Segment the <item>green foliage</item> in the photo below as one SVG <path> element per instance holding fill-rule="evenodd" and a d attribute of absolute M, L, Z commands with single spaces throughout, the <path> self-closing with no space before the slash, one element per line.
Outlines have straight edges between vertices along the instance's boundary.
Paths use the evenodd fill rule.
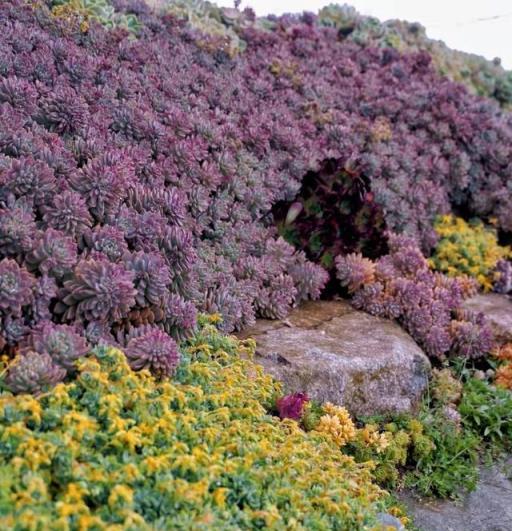
<path fill-rule="evenodd" d="M 51 4 L 52 10 L 56 16 L 67 16 L 71 13 L 75 13 L 83 18 L 83 29 L 86 29 L 88 20 L 94 20 L 109 28 L 121 27 L 135 34 L 139 30 L 140 24 L 135 14 L 117 12 L 108 0 L 51 0 Z"/>
<path fill-rule="evenodd" d="M 428 399 L 423 404 L 417 416 L 399 415 L 389 420 L 382 417 L 365 419 L 366 424 L 358 430 L 355 439 L 343 449 L 359 462 L 373 462 L 375 480 L 386 488 L 396 488 L 404 485 L 413 488 L 423 495 L 455 498 L 475 488 L 478 477 L 478 466 L 482 451 L 486 450 L 488 456 L 499 454 L 512 448 L 512 392 L 495 386 L 486 381 L 470 377 L 469 369 L 462 370 L 460 378 L 467 378 L 463 384 L 452 376 L 448 368 L 435 371 Z"/>
<path fill-rule="evenodd" d="M 493 386 L 486 381 L 470 378 L 464 385 L 463 396 L 459 408 L 465 428 L 478 434 L 484 443 L 495 451 L 512 449 L 512 394 L 509 390 Z"/>
<path fill-rule="evenodd" d="M 498 244 L 496 231 L 483 225 L 482 221 L 474 220 L 469 223 L 460 218 L 449 215 L 438 218 L 435 229 L 440 238 L 430 262 L 434 268 L 450 276 L 468 275 L 476 279 L 481 286 L 486 290 L 492 289 L 494 277 L 493 271 L 498 261 L 510 256 L 510 250 Z"/>
<path fill-rule="evenodd" d="M 219 7 L 213 3 L 205 0 L 165 0 L 160 3 L 163 7 L 163 9 L 180 19 L 185 20 L 192 28 L 196 29 L 211 39 L 209 43 L 205 42 L 202 45 L 208 45 L 214 48 L 222 49 L 231 56 L 235 56 L 246 48 L 246 44 L 244 40 L 240 38 L 239 33 L 242 28 L 251 21 L 247 19 L 245 15 L 237 9 Z"/>
<path fill-rule="evenodd" d="M 472 490 L 476 485 L 478 456 L 477 449 L 479 440 L 471 433 L 461 432 L 455 424 L 447 421 L 440 410 L 430 410 L 425 407 L 415 419 L 407 415 L 398 416 L 387 422 L 382 418 L 368 419 L 368 424 L 359 431 L 359 435 L 346 449 L 359 462 L 373 461 L 375 467 L 374 474 L 376 481 L 386 488 L 397 488 L 404 485 L 414 488 L 423 495 L 445 497 L 457 497 L 461 492 L 461 484 L 468 490 Z M 376 446 L 369 443 L 368 433 L 379 433 L 389 441 L 387 445 Z"/>
<path fill-rule="evenodd" d="M 324 434 L 303 432 L 293 420 L 282 421 L 266 413 L 279 391 L 279 385 L 250 360 L 255 344 L 220 335 L 211 323 L 202 318 L 198 333 L 184 345 L 184 359 L 173 381 L 156 381 L 148 371 L 132 372 L 119 349 L 97 348 L 95 355 L 80 362 L 75 382 L 58 384 L 53 390 L 41 396 L 1 394 L 0 399 L 0 529 L 102 530 L 188 529 L 334 529 L 345 530 L 374 529 L 376 512 L 387 509 L 385 493 L 372 483 L 369 465 L 357 465 L 352 457 L 344 455 Z"/>
<path fill-rule="evenodd" d="M 439 411 L 434 410 L 420 415 L 420 420 L 424 428 L 424 435 L 432 445 L 432 449 L 428 452 L 415 454 L 416 461 L 413 469 L 407 472 L 405 476 L 405 484 L 418 490 L 421 494 L 455 498 L 467 491 L 474 490 L 478 477 L 478 458 L 479 438 L 470 431 L 462 430 L 446 419 Z"/>

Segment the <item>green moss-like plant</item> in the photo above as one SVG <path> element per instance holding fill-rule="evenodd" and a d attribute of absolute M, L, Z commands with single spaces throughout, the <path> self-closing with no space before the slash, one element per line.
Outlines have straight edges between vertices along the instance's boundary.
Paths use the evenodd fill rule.
<path fill-rule="evenodd" d="M 464 426 L 468 429 L 479 434 L 483 442 L 494 453 L 502 451 L 509 451 L 512 447 L 512 392 L 499 386 L 495 386 L 484 380 L 469 378 L 464 385 L 463 396 L 459 407 Z"/>

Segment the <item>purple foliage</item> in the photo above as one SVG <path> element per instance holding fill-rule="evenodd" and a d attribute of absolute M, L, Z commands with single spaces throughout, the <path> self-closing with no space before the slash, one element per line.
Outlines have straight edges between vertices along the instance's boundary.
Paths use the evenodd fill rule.
<path fill-rule="evenodd" d="M 40 160 L 35 160 L 31 155 L 17 159 L 11 159 L 11 163 L 10 168 L 6 170 L 4 178 L 6 190 L 14 194 L 17 198 L 22 197 L 30 198 L 37 205 L 42 205 L 55 193 L 57 186 L 53 170 L 44 162 Z"/>
<path fill-rule="evenodd" d="M 512 262 L 503 259 L 498 261 L 495 268 L 495 280 L 493 288 L 495 292 L 506 294 L 512 292 Z"/>
<path fill-rule="evenodd" d="M 457 355 L 464 357 L 477 357 L 491 350 L 493 346 L 493 336 L 490 328 L 485 321 L 484 314 L 465 311 L 458 312 L 457 319 L 452 321 L 451 328 L 451 332 L 453 339 L 452 348 L 452 352 Z"/>
<path fill-rule="evenodd" d="M 156 377 L 168 377 L 173 375 L 180 361 L 180 356 L 176 342 L 160 329 L 155 327 L 145 326 L 138 329 L 134 328 L 130 337 L 128 338 L 125 352 L 131 367 L 136 370 L 145 369 L 149 369 Z"/>
<path fill-rule="evenodd" d="M 63 380 L 66 374 L 65 369 L 55 364 L 47 353 L 39 353 L 32 351 L 28 351 L 18 356 L 9 366 L 5 380 L 5 382 L 8 388 L 15 394 L 24 393 L 38 394 L 46 390 L 50 387 Z"/>
<path fill-rule="evenodd" d="M 27 266 L 32 270 L 37 270 L 43 275 L 48 275 L 56 278 L 60 278 L 72 271 L 77 262 L 77 246 L 73 238 L 55 229 L 48 228 L 36 241 L 33 245 L 32 251 L 28 253 L 25 258 Z"/>
<path fill-rule="evenodd" d="M 133 285 L 134 275 L 122 265 L 109 262 L 105 260 L 98 261 L 92 260 L 81 260 L 75 269 L 72 277 L 64 281 L 59 294 L 59 301 L 55 309 L 56 313 L 62 313 L 65 321 L 73 321 L 80 319 L 87 322 L 99 320 L 114 323 L 127 316 L 131 307 L 135 305 L 135 299 L 136 291 Z"/>
<path fill-rule="evenodd" d="M 42 354 L 48 354 L 54 363 L 65 369 L 69 372 L 73 370 L 75 361 L 88 353 L 89 347 L 85 339 L 79 334 L 73 326 L 65 325 L 56 325 L 47 321 L 38 324 L 34 329 L 26 341 L 22 344 L 23 350 L 32 350 Z"/>
<path fill-rule="evenodd" d="M 389 254 L 384 256 L 373 262 L 357 254 L 336 257 L 337 274 L 342 285 L 346 287 L 353 296 L 352 302 L 355 307 L 374 315 L 398 320 L 402 325 L 423 348 L 428 355 L 437 358 L 444 358 L 448 353 L 473 358 L 485 355 L 492 347 L 493 340 L 490 328 L 481 315 L 460 311 L 463 299 L 474 292 L 475 284 L 466 278 L 450 278 L 430 270 L 427 261 L 422 255 L 415 240 L 401 236 L 389 235 Z"/>
<path fill-rule="evenodd" d="M 305 405 L 309 400 L 308 395 L 304 393 L 293 393 L 295 394 L 286 395 L 278 399 L 276 403 L 280 418 L 283 419 L 288 418 L 296 420 L 300 420 L 303 414 Z"/>
<path fill-rule="evenodd" d="M 33 294 L 32 289 L 36 279 L 24 268 L 19 266 L 14 260 L 8 259 L 4 259 L 0 261 L 0 312 L 6 315 L 21 315 L 22 307 L 31 303 Z"/>
<path fill-rule="evenodd" d="M 322 177 L 308 188 L 311 197 L 340 197 L 317 238 L 366 238 L 370 241 L 385 228 L 416 237 L 424 249 L 434 242 L 433 219 L 456 202 L 472 214 L 497 217 L 500 229 L 512 230 L 512 210 L 508 182 L 511 168 L 512 118 L 493 103 L 468 94 L 464 88 L 435 75 L 425 54 L 400 55 L 392 50 L 364 49 L 352 42 L 340 41 L 336 30 L 311 24 L 311 16 L 274 18 L 272 32 L 247 24 L 240 33 L 248 48 L 235 59 L 213 51 L 207 38 L 173 18 L 145 12 L 137 39 L 120 30 L 109 31 L 93 23 L 85 34 L 71 23 L 57 20 L 44 5 L 15 0 L 0 3 L 0 303 L 2 323 L 0 339 L 13 342 L 23 329 L 44 320 L 73 325 L 94 344 L 148 324 L 180 339 L 194 326 L 195 310 L 222 312 L 225 330 L 232 331 L 253 323 L 255 316 L 282 317 L 304 298 L 317 298 L 328 279 L 325 271 L 279 239 L 271 218 L 274 204 L 301 202 L 287 221 L 299 224 L 322 213 L 298 195 L 307 173 Z M 383 260 L 376 263 L 376 281 L 355 292 L 355 298 L 376 313 L 397 317 L 403 299 L 435 292 L 441 306 L 457 295 L 447 287 L 439 288 L 423 268 L 412 282 L 407 267 L 419 258 L 403 254 L 403 264 Z M 429 341 L 434 352 L 445 351 L 447 322 L 436 318 Z M 407 313 L 412 329 L 422 329 L 425 307 Z M 381 295 L 399 270 L 396 298 Z M 331 173 L 322 171 L 329 160 L 343 179 L 330 183 Z M 357 208 L 348 208 L 340 186 L 346 186 Z M 319 258 L 314 241 L 306 249 L 309 258 Z M 342 219 L 357 231 L 344 236 Z"/>
<path fill-rule="evenodd" d="M 134 285 L 137 291 L 135 298 L 137 305 L 142 308 L 149 306 L 161 306 L 167 293 L 167 288 L 170 283 L 171 277 L 170 270 L 161 254 L 155 253 L 146 253 L 141 251 L 127 256 L 125 262 L 126 268 L 134 273 Z"/>
<path fill-rule="evenodd" d="M 88 228 L 92 226 L 92 218 L 87 207 L 87 205 L 83 197 L 75 192 L 68 190 L 62 194 L 53 198 L 49 204 L 42 207 L 44 221 L 48 226 L 64 232 L 77 239 Z"/>
<path fill-rule="evenodd" d="M 97 257 L 102 255 L 112 262 L 120 262 L 124 255 L 128 255 L 128 245 L 121 230 L 112 226 L 96 226 L 93 231 L 86 231 L 83 236 L 83 242 L 84 254 L 88 255 L 92 255 Z"/>
<path fill-rule="evenodd" d="M 8 202 L 5 207 L 0 209 L 0 256 L 5 257 L 12 257 L 21 256 L 32 248 L 33 239 L 36 231 L 36 225 L 34 219 L 33 213 L 19 204 L 16 204 L 12 199 Z"/>
<path fill-rule="evenodd" d="M 168 293 L 164 296 L 163 305 L 165 312 L 161 323 L 165 331 L 177 340 L 181 340 L 185 338 L 195 325 L 197 313 L 195 306 L 192 302 L 184 300 L 181 296 L 172 293 Z"/>

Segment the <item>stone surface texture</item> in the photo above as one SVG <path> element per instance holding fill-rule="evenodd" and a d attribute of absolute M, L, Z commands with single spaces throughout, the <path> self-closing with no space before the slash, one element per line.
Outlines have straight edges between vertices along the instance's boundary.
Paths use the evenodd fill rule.
<path fill-rule="evenodd" d="M 512 474 L 512 457 L 506 461 L 489 468 L 481 469 L 481 478 L 475 491 L 469 494 L 461 504 L 450 501 L 421 501 L 409 494 L 403 494 L 399 496 L 409 510 L 409 516 L 413 517 L 415 526 L 422 531 L 512 531 L 512 482 L 510 478 Z"/>
<path fill-rule="evenodd" d="M 483 313 L 488 320 L 498 340 L 503 341 L 512 341 L 512 301 L 509 296 L 495 293 L 480 294 L 468 299 L 464 303 L 464 308 Z"/>
<path fill-rule="evenodd" d="M 363 415 L 411 411 L 416 408 L 426 387 L 430 368 L 428 359 L 413 339 L 394 322 L 376 317 L 353 309 L 345 300 L 308 302 L 292 312 L 285 321 L 259 320 L 256 325 L 240 334 L 241 338 L 253 337 L 257 344 L 255 361 L 263 365 L 268 372 L 283 382 L 286 392 L 305 392 L 312 398 L 323 402 L 328 401 L 347 407 L 353 415 Z"/>

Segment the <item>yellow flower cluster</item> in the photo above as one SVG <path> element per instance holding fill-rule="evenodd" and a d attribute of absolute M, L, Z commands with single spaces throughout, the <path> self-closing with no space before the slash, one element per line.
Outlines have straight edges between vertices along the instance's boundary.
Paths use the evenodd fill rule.
<path fill-rule="evenodd" d="M 496 231 L 491 228 L 485 226 L 481 222 L 476 220 L 469 223 L 462 219 L 449 215 L 439 217 L 435 225 L 436 232 L 440 236 L 440 240 L 430 261 L 432 267 L 451 276 L 467 275 L 476 279 L 479 284 L 487 291 L 492 289 L 494 278 L 493 270 L 499 260 L 509 258 L 511 254 L 510 248 L 499 246 Z"/>
<path fill-rule="evenodd" d="M 379 454 L 381 453 L 389 447 L 391 442 L 391 437 L 389 433 L 385 432 L 380 432 L 377 425 L 373 424 L 368 424 L 357 431 L 357 439 L 359 443 L 372 448 Z"/>
<path fill-rule="evenodd" d="M 337 445 L 341 447 L 354 439 L 356 435 L 356 429 L 348 411 L 343 407 L 334 405 L 328 402 L 322 406 L 322 409 L 325 414 L 321 416 L 315 430 L 322 433 L 328 434 Z"/>
<path fill-rule="evenodd" d="M 183 363 L 174 381 L 157 381 L 146 371 L 132 372 L 120 350 L 101 348 L 80 364 L 77 379 L 40 396 L 0 394 L 0 529 L 71 531 L 177 529 L 230 529 L 379 529 L 375 514 L 387 508 L 387 494 L 372 482 L 371 467 L 341 453 L 338 445 L 353 438 L 355 428 L 345 409 L 327 405 L 320 430 L 328 429 L 338 446 L 319 432 L 304 432 L 294 421 L 282 421 L 267 413 L 281 388 L 250 359 L 255 345 L 219 335 L 213 325 L 203 322 L 201 329 L 183 348 Z"/>

